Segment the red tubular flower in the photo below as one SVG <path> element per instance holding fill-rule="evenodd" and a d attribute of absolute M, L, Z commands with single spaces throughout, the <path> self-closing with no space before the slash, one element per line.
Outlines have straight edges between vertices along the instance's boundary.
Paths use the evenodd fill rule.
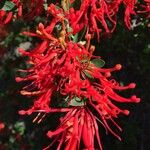
<path fill-rule="evenodd" d="M 1 11 L 0 9 L 0 24 L 3 25 L 8 24 L 14 17 L 14 12 L 12 11 L 6 11 L 2 9 Z M 18 13 L 17 14 L 19 18 L 22 14 L 21 6 L 22 8 L 20 1 L 21 0 L 11 0 L 11 2 L 13 2 L 16 8 L 17 10 L 18 8 Z"/>
<path fill-rule="evenodd" d="M 13 13 L 11 12 L 7 12 L 3 10 L 0 10 L 0 25 L 2 25 L 6 24 L 10 22 L 13 16 Z"/>
<path fill-rule="evenodd" d="M 130 15 L 131 17 L 131 15 L 135 15 L 136 14 L 134 10 L 135 4 L 136 4 L 136 0 L 123 0 L 123 2 L 125 6 L 125 14 L 124 21 L 127 27 L 130 29 L 131 25 Z"/>
<path fill-rule="evenodd" d="M 107 33 L 111 30 L 108 26 L 106 22 L 106 20 L 108 20 L 113 24 L 115 25 L 115 20 L 110 16 L 108 11 L 106 2 L 104 0 L 100 1 L 98 1 L 84 0 L 81 5 L 79 10 L 75 11 L 74 8 L 71 8 L 69 14 L 68 13 L 68 18 L 71 24 L 71 26 L 73 29 L 74 34 L 78 33 L 81 29 L 82 31 L 83 27 L 85 27 L 90 30 L 88 31 L 92 33 L 96 32 L 99 40 L 99 33 L 100 33 L 102 29 L 99 26 L 98 28 L 97 22 L 99 22 L 103 28 L 104 28 Z"/>
<path fill-rule="evenodd" d="M 150 19 L 150 0 L 144 0 L 145 4 L 140 6 L 142 7 L 142 10 L 140 11 L 137 12 L 139 13 L 146 14 L 148 19 L 149 17 Z"/>
<path fill-rule="evenodd" d="M 31 20 L 40 15 L 41 15 L 42 11 L 43 13 L 44 8 L 43 3 L 44 5 L 44 0 L 26 0 L 22 2 L 23 16 L 24 19 Z M 28 9 L 28 12 L 24 12 L 24 9 Z"/>
<path fill-rule="evenodd" d="M 51 143 L 57 142 L 56 141 L 57 138 L 57 141 L 60 140 L 58 145 L 57 150 L 60 150 L 62 146 L 65 146 L 65 150 L 70 150 L 70 149 L 74 150 L 81 149 L 80 144 L 81 140 L 82 141 L 84 145 L 84 149 L 88 149 L 93 150 L 95 149 L 94 142 L 94 140 L 97 140 L 99 145 L 99 148 L 102 150 L 101 140 L 100 139 L 98 130 L 98 126 L 96 120 L 96 118 L 92 115 L 88 109 L 84 108 L 74 108 L 69 112 L 66 115 L 60 119 L 60 123 L 61 122 L 58 128 L 54 131 L 48 131 L 47 135 L 50 139 L 51 138 L 55 137 L 54 142 Z M 45 148 L 44 150 L 49 149 L 52 144 Z"/>
<path fill-rule="evenodd" d="M 18 18 L 22 17 L 22 6 L 23 8 L 21 1 L 19 0 L 10 0 L 16 5 L 17 9 L 17 16 Z"/>
<path fill-rule="evenodd" d="M 88 29 L 88 32 L 92 33 L 92 34 L 96 32 L 97 34 L 98 40 L 99 38 L 99 34 L 102 30 L 102 29 L 106 30 L 104 32 L 108 33 L 113 32 L 116 26 L 116 18 L 120 5 L 123 3 L 125 7 L 125 15 L 124 20 L 127 27 L 130 28 L 130 17 L 131 15 L 135 15 L 134 7 L 136 3 L 136 1 L 134 0 L 111 0 L 113 1 L 103 0 L 100 1 L 96 0 L 83 0 L 82 2 L 79 10 L 76 10 L 73 8 L 70 9 L 68 14 L 67 15 L 68 18 L 71 24 L 71 26 L 73 29 L 74 34 L 78 33 L 80 31 L 85 27 Z M 99 23 L 100 25 L 97 24 Z"/>
<path fill-rule="evenodd" d="M 2 24 L 6 24 L 10 22 L 13 18 L 21 18 L 21 17 L 28 20 L 32 20 L 37 16 L 41 15 L 42 11 L 43 13 L 44 7 L 44 0 L 35 0 L 27 1 L 29 0 L 24 1 L 16 0 L 11 0 L 15 6 L 15 10 L 17 11 L 13 12 L 11 9 L 10 11 L 0 10 L 0 23 Z"/>

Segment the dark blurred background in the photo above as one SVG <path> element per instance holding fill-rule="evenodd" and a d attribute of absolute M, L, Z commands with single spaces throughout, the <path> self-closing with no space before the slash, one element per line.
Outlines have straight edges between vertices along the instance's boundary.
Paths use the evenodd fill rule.
<path fill-rule="evenodd" d="M 91 42 L 96 46 L 96 55 L 100 55 L 105 62 L 105 67 L 112 67 L 119 62 L 124 68 L 120 71 L 113 73 L 114 78 L 121 82 L 121 84 L 127 84 L 131 82 L 136 82 L 137 86 L 136 89 L 121 93 L 125 96 L 128 97 L 133 94 L 135 94 L 142 99 L 139 104 L 122 104 L 119 106 L 128 108 L 130 111 L 130 116 L 120 116 L 118 123 L 122 126 L 123 130 L 121 134 L 122 142 L 119 141 L 111 135 L 105 135 L 104 129 L 101 126 L 102 141 L 104 146 L 104 150 L 147 150 L 150 146 L 150 95 L 150 45 L 150 40 L 148 22 L 147 20 L 139 20 L 135 19 L 133 22 L 132 30 L 130 31 L 125 28 L 123 22 L 119 22 L 115 32 L 111 35 L 102 35 L 99 44 L 96 39 Z M 56 125 L 58 124 L 59 118 L 58 114 L 52 114 L 47 116 L 40 124 L 32 123 L 32 121 L 36 115 L 36 114 L 29 116 L 18 116 L 18 110 L 22 108 L 28 108 L 32 102 L 32 98 L 27 98 L 20 95 L 19 91 L 23 85 L 15 82 L 15 77 L 20 73 L 16 72 L 18 68 L 25 68 L 25 59 L 20 56 L 17 50 L 20 46 L 26 49 L 33 46 L 36 41 L 30 37 L 20 34 L 20 31 L 25 30 L 30 30 L 36 27 L 37 22 L 41 19 L 37 17 L 34 23 L 30 22 L 27 23 L 20 20 L 11 23 L 10 25 L 0 28 L 0 99 L 0 150 L 28 150 L 32 149 L 40 150 L 51 142 L 46 136 L 46 132 L 50 129 L 55 129 Z"/>

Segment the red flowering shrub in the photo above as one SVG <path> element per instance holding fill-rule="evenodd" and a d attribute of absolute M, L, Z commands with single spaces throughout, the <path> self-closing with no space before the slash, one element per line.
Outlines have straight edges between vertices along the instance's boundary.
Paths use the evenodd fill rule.
<path fill-rule="evenodd" d="M 44 149 L 49 149 L 55 141 L 58 144 L 57 149 L 61 149 L 72 150 L 81 149 L 83 144 L 84 149 L 94 150 L 96 148 L 95 141 L 99 144 L 99 149 L 103 150 L 99 130 L 99 123 L 108 131 L 121 141 L 120 136 L 113 129 L 112 124 L 120 131 L 122 131 L 121 127 L 117 124 L 115 119 L 119 117 L 120 114 L 128 115 L 129 111 L 116 106 L 116 103 L 139 103 L 141 99 L 133 95 L 127 99 L 119 94 L 119 91 L 135 88 L 136 84 L 131 82 L 128 86 L 123 86 L 112 77 L 112 72 L 121 70 L 122 66 L 118 64 L 111 68 L 104 68 L 104 62 L 100 57 L 94 55 L 95 46 L 90 43 L 96 33 L 98 41 L 101 33 L 111 33 L 116 29 L 118 12 L 122 5 L 124 8 L 124 22 L 129 30 L 131 27 L 131 16 L 137 14 L 135 10 L 136 0 L 84 0 L 80 1 L 76 0 L 63 0 L 54 4 L 50 2 L 48 4 L 43 0 L 36 0 L 26 1 L 12 0 L 5 3 L 0 11 L 0 25 L 3 26 L 18 18 L 30 21 L 35 19 L 38 15 L 46 15 L 44 22 L 38 24 L 35 32 L 23 31 L 22 34 L 38 39 L 36 45 L 28 50 L 19 47 L 19 52 L 24 56 L 28 57 L 27 63 L 29 67 L 25 70 L 19 70 L 27 75 L 23 77 L 16 77 L 16 82 L 24 82 L 25 85 L 20 92 L 22 95 L 33 96 L 33 104 L 28 110 L 20 110 L 19 114 L 23 115 L 27 114 L 30 115 L 35 112 L 39 113 L 32 122 L 41 122 L 45 115 L 54 112 L 63 112 L 67 114 L 60 118 L 60 124 L 56 130 L 47 132 L 47 136 L 50 138 L 54 138 L 53 142 L 47 147 Z M 55 95 L 58 94 L 60 99 L 58 104 L 55 104 Z M 149 4 L 142 8 L 146 8 L 143 12 L 149 12 Z"/>

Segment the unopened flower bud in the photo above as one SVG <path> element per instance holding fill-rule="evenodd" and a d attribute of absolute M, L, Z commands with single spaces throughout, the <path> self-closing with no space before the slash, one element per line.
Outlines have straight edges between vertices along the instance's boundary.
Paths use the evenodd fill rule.
<path fill-rule="evenodd" d="M 115 68 L 116 70 L 120 70 L 122 67 L 122 65 L 120 64 L 116 64 Z"/>

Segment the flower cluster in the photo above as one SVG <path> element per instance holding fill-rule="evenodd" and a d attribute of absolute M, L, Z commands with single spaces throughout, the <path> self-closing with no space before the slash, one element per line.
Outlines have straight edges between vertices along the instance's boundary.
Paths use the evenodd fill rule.
<path fill-rule="evenodd" d="M 88 32 L 92 33 L 93 34 L 96 32 L 99 40 L 99 35 L 103 28 L 105 30 L 104 32 L 108 33 L 113 32 L 116 26 L 117 20 L 117 14 L 121 4 L 123 4 L 125 7 L 125 11 L 124 20 L 126 25 L 130 30 L 131 22 L 130 24 L 130 19 L 131 15 L 135 15 L 134 7 L 136 3 L 136 1 L 134 0 L 110 0 L 112 1 L 106 0 L 100 0 L 102 1 L 96 0 L 83 0 L 81 5 L 80 8 L 81 9 L 76 10 L 73 8 L 70 9 L 68 15 L 69 20 L 73 29 L 74 33 L 77 33 L 85 27 L 87 28 Z M 100 24 L 101 24 L 101 26 L 97 25 Z"/>
<path fill-rule="evenodd" d="M 0 25 L 3 24 L 3 25 L 7 24 L 14 18 L 21 18 L 31 20 L 35 18 L 35 16 L 39 16 L 42 12 L 44 8 L 43 3 L 44 5 L 44 0 L 25 0 L 27 1 L 23 0 L 22 1 L 20 0 L 11 0 L 9 1 L 5 1 L 3 5 L 2 9 L 0 9 Z"/>
<path fill-rule="evenodd" d="M 31 115 L 34 111 L 39 113 L 33 121 L 41 122 L 41 121 L 46 114 L 54 112 L 64 112 L 67 114 L 60 119 L 60 126 L 54 131 L 48 131 L 47 136 L 50 138 L 54 138 L 54 141 L 45 149 L 49 149 L 53 143 L 59 141 L 58 150 L 63 147 L 67 150 L 73 149 L 71 150 L 81 149 L 81 141 L 84 145 L 84 149 L 94 150 L 95 148 L 94 141 L 97 141 L 101 150 L 102 150 L 101 137 L 100 139 L 98 124 L 100 124 L 105 127 L 106 131 L 112 133 L 117 139 L 121 140 L 120 136 L 110 127 L 110 121 L 120 131 L 122 131 L 121 127 L 116 123 L 115 119 L 121 114 L 128 115 L 130 111 L 120 108 L 114 104 L 115 102 L 122 103 L 136 103 L 140 102 L 140 99 L 134 95 L 128 98 L 122 97 L 119 93 L 119 91 L 135 88 L 136 84 L 132 83 L 126 86 L 122 86 L 116 80 L 112 78 L 112 72 L 121 70 L 122 66 L 118 64 L 111 68 L 103 68 L 104 62 L 100 57 L 93 54 L 95 47 L 91 44 L 91 40 L 95 32 L 96 32 L 99 39 L 100 31 L 108 33 L 113 31 L 115 29 L 118 10 L 121 4 L 124 4 L 125 8 L 125 15 L 124 19 L 127 27 L 130 28 L 130 18 L 132 14 L 135 14 L 134 7 L 136 0 L 114 0 L 110 1 L 106 0 L 85 0 L 81 1 L 81 4 L 77 9 L 74 5 L 76 1 L 62 0 L 60 4 L 50 4 L 47 9 L 47 19 L 46 23 L 39 23 L 36 32 L 22 32 L 24 34 L 38 38 L 42 41 L 38 43 L 34 48 L 26 51 L 20 47 L 19 51 L 22 55 L 28 57 L 27 63 L 31 66 L 25 70 L 20 70 L 18 71 L 27 73 L 25 77 L 16 77 L 16 81 L 20 82 L 24 81 L 27 85 L 20 91 L 22 95 L 30 96 L 34 96 L 34 99 L 32 107 L 26 110 L 21 110 L 18 112 L 22 115 L 26 114 Z M 36 6 L 34 4 L 33 6 L 34 0 L 30 3 L 31 9 L 34 8 L 34 10 L 26 14 L 25 19 L 28 16 L 32 18 L 43 10 L 43 0 L 39 0 Z M 85 27 L 84 41 L 77 39 L 78 33 L 84 29 Z M 57 102 L 56 94 L 59 94 L 59 104 L 56 105 L 52 104 Z"/>
<path fill-rule="evenodd" d="M 98 133 L 98 125 L 95 118 L 91 112 L 87 109 L 81 108 L 75 108 L 68 112 L 64 117 L 60 119 L 61 121 L 60 126 L 54 131 L 49 131 L 47 134 L 48 137 L 51 138 L 54 136 L 56 136 L 56 138 L 55 139 L 59 139 L 60 141 L 58 146 L 57 149 L 60 149 L 63 143 L 66 145 L 65 149 L 68 150 L 72 149 L 77 150 L 75 149 L 80 149 L 80 142 L 83 141 L 85 148 L 85 149 L 89 149 L 94 150 L 94 142 L 95 138 L 98 142 L 100 150 L 102 147 L 100 137 Z M 54 140 L 52 144 L 45 148 L 45 150 L 49 148 L 56 140 L 55 140 Z"/>

